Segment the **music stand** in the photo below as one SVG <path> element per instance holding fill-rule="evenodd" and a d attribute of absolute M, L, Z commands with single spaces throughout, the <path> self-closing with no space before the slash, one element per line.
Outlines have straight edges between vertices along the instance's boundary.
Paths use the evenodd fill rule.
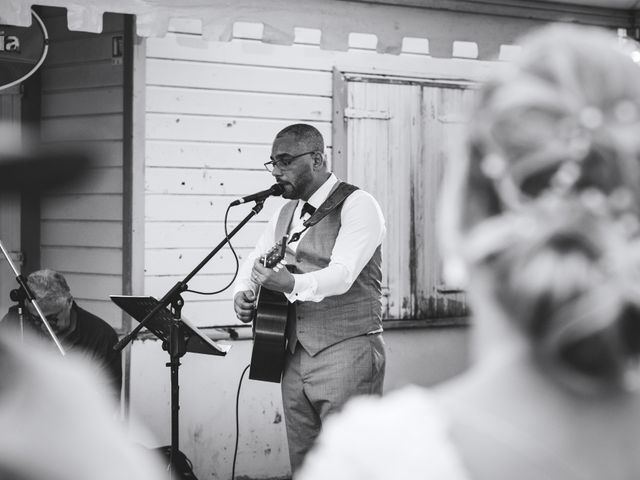
<path fill-rule="evenodd" d="M 231 345 L 218 344 L 210 339 L 185 318 L 175 318 L 175 314 L 166 307 L 158 310 L 156 314 L 149 318 L 145 322 L 144 326 L 162 341 L 162 348 L 170 354 L 170 362 L 166 364 L 171 370 L 171 447 L 170 466 L 172 470 L 178 458 L 179 446 L 179 375 L 180 357 L 188 352 L 220 356 L 224 356 L 230 350 Z M 111 295 L 110 299 L 139 323 L 158 305 L 159 301 L 152 296 L 137 296 Z"/>

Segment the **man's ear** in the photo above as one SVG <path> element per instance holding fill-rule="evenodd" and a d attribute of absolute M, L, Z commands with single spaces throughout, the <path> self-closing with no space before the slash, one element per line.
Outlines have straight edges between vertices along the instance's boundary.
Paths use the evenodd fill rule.
<path fill-rule="evenodd" d="M 315 168 L 320 168 L 324 165 L 325 161 L 324 154 L 320 152 L 314 152 L 313 157 L 314 162 L 313 164 Z"/>

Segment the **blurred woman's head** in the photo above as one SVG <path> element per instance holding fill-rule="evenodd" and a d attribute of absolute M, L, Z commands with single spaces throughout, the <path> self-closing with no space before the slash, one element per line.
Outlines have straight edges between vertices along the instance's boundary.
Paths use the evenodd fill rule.
<path fill-rule="evenodd" d="M 469 125 L 466 158 L 452 162 L 443 202 L 446 228 L 442 242 L 457 253 L 469 272 L 469 289 L 473 291 L 475 273 L 481 272 L 492 301 L 525 335 L 536 359 L 566 384 L 580 390 L 607 390 L 613 387 L 630 388 L 635 385 L 640 341 L 640 251 L 638 214 L 640 205 L 640 68 L 614 35 L 598 29 L 554 24 L 523 38 L 520 58 L 481 88 Z"/>

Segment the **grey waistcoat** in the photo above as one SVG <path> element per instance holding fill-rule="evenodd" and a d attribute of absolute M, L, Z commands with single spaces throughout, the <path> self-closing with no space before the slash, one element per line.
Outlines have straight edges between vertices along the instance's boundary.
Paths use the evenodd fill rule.
<path fill-rule="evenodd" d="M 341 295 L 327 297 L 319 302 L 295 302 L 295 324 L 297 339 L 310 355 L 315 355 L 324 349 L 346 339 L 366 334 L 382 327 L 381 314 L 381 247 L 378 245 L 372 257 L 365 266 L 348 291 Z M 301 240 L 295 253 L 287 247 L 285 258 L 293 273 L 307 273 L 324 268 L 329 264 L 332 252 L 341 224 L 341 204 L 308 230 Z M 276 240 L 288 232 L 297 203 L 291 200 L 282 209 L 276 225 Z"/>

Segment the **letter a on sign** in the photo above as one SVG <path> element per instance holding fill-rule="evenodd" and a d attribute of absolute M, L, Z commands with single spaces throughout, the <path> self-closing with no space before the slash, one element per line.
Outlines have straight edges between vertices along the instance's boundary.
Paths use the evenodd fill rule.
<path fill-rule="evenodd" d="M 19 84 L 34 73 L 44 61 L 48 50 L 48 36 L 47 31 L 40 17 L 32 9 L 32 24 L 28 27 L 23 27 L 0 25 L 0 90 Z"/>

